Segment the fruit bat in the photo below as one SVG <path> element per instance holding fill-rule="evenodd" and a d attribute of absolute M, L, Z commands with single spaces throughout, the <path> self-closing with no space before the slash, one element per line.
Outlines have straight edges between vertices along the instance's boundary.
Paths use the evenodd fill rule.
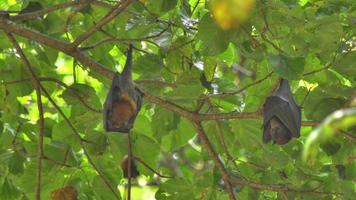
<path fill-rule="evenodd" d="M 142 94 L 135 86 L 132 80 L 132 74 L 131 70 L 132 64 L 132 45 L 130 44 L 127 52 L 126 63 L 123 71 L 121 74 L 115 73 L 112 83 L 111 87 L 106 98 L 103 111 L 104 117 L 103 116 L 104 122 L 103 121 L 105 131 L 128 133 L 133 126 L 136 117 L 141 107 L 142 101 Z"/>
<path fill-rule="evenodd" d="M 263 130 L 263 142 L 267 143 L 272 140 L 273 142 L 281 145 L 287 143 L 294 137 L 298 138 L 300 136 L 301 120 L 301 109 L 296 103 L 294 99 L 289 85 L 288 80 L 282 79 L 280 82 L 279 88 L 275 91 L 273 95 L 269 96 L 266 100 L 263 106 L 264 115 Z"/>
<path fill-rule="evenodd" d="M 124 178 L 128 178 L 128 167 L 129 161 L 128 163 L 128 158 L 129 157 L 125 156 L 121 163 L 121 167 L 123 171 Z M 131 160 L 131 178 L 135 178 L 140 175 L 139 174 L 139 173 L 136 166 L 136 163 L 133 157 Z"/>

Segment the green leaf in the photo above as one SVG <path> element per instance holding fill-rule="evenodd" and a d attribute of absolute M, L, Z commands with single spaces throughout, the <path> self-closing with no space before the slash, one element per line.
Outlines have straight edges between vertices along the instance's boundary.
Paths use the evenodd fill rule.
<path fill-rule="evenodd" d="M 189 69 L 190 63 L 189 59 L 191 59 L 192 49 L 190 45 L 189 44 L 191 43 L 190 38 L 182 37 L 180 37 L 172 43 L 172 45 L 168 51 L 167 53 L 166 62 L 167 68 L 169 68 L 172 73 L 179 74 Z"/>
<path fill-rule="evenodd" d="M 192 139 L 192 138 L 195 134 L 195 130 L 192 125 L 189 121 L 183 118 L 180 118 L 178 126 L 170 135 L 171 135 L 171 143 L 172 147 L 171 150 L 174 150 L 179 148 L 188 143 L 188 140 Z"/>
<path fill-rule="evenodd" d="M 149 166 L 154 168 L 155 169 L 157 165 L 158 157 L 160 151 L 160 147 L 157 142 L 150 138 L 144 135 L 138 135 L 133 141 L 133 154 L 138 157 L 145 161 Z M 141 165 L 138 165 L 140 173 L 147 175 L 151 175 L 153 173 L 145 167 Z"/>
<path fill-rule="evenodd" d="M 85 104 L 95 109 L 99 107 L 100 109 L 101 105 L 100 101 L 95 91 L 92 87 L 84 84 L 75 84 L 73 85 L 72 85 L 68 88 L 62 93 L 62 96 L 68 105 L 80 105 Z"/>
<path fill-rule="evenodd" d="M 107 136 L 99 132 L 95 131 L 91 131 L 87 133 L 86 134 L 84 138 L 85 140 L 92 142 L 87 144 L 86 145 L 86 146 L 88 150 L 91 155 L 100 155 L 105 152 L 106 149 L 108 144 L 107 137 Z"/>
<path fill-rule="evenodd" d="M 269 57 L 269 63 L 273 71 L 274 71 L 279 75 L 284 78 L 290 80 L 295 80 L 299 78 L 300 78 L 303 73 L 304 69 L 304 58 L 300 57 L 294 57 L 296 58 L 288 57 L 284 56 L 280 54 L 280 55 L 269 54 L 268 59 Z"/>
<path fill-rule="evenodd" d="M 134 63 L 133 65 L 133 69 L 135 73 L 139 73 L 140 75 L 140 79 L 153 79 L 160 75 L 160 72 L 162 68 L 163 64 L 163 62 L 161 58 L 155 55 L 148 54 L 138 58 Z"/>
<path fill-rule="evenodd" d="M 45 156 L 51 160 L 53 160 L 57 162 L 58 163 L 60 163 L 75 167 L 75 166 L 79 166 L 79 161 L 77 157 L 69 145 L 66 144 L 61 142 L 53 142 L 49 144 L 46 144 L 44 148 Z"/>
<path fill-rule="evenodd" d="M 5 179 L 1 187 L 0 193 L 0 197 L 3 199 L 15 199 L 19 197 L 21 193 L 20 192 L 11 182 L 8 178 L 5 178 Z"/>
<path fill-rule="evenodd" d="M 356 69 L 354 66 L 354 62 L 356 59 L 356 54 L 354 53 L 350 53 L 341 59 L 336 63 L 335 62 L 335 67 L 333 67 L 333 69 L 344 76 L 353 81 L 356 81 Z"/>
<path fill-rule="evenodd" d="M 92 184 L 93 185 L 93 189 L 96 199 L 100 200 L 115 199 L 117 198 L 115 196 L 105 183 L 100 176 L 95 176 L 95 177 Z M 119 192 L 117 189 L 115 192 L 117 197 L 118 196 L 121 200 Z M 113 188 L 117 188 L 113 185 L 112 186 Z"/>
<path fill-rule="evenodd" d="M 10 173 L 15 174 L 13 175 L 22 174 L 24 171 L 24 163 L 25 159 L 20 153 L 16 152 L 14 152 L 10 160 L 8 165 Z"/>
<path fill-rule="evenodd" d="M 147 0 L 149 1 L 144 1 L 147 7 L 151 10 L 156 13 L 164 14 L 172 9 L 176 7 L 178 1 L 176 0 Z"/>
<path fill-rule="evenodd" d="M 237 34 L 233 31 L 224 31 L 222 30 L 217 26 L 209 15 L 210 14 L 205 14 L 204 16 L 199 23 L 198 30 L 197 38 L 201 40 L 202 42 L 202 53 L 206 55 L 216 55 L 225 51 L 227 48 L 230 42 L 236 35 Z"/>
<path fill-rule="evenodd" d="M 80 143 L 79 139 L 65 121 L 61 121 L 53 127 L 52 134 L 52 139 L 54 140 L 58 140 L 67 144 L 69 144 L 77 150 L 80 149 Z"/>
<path fill-rule="evenodd" d="M 156 196 L 155 196 L 157 200 L 177 200 L 190 199 L 194 196 L 193 192 L 194 186 L 189 183 L 185 180 L 181 178 L 179 179 L 175 179 L 169 180 L 162 184 L 159 189 L 156 193 Z"/>
<path fill-rule="evenodd" d="M 206 78 L 207 81 L 211 82 L 213 80 L 215 72 L 217 65 L 217 63 L 214 57 L 206 57 L 204 60 L 204 74 Z"/>
<path fill-rule="evenodd" d="M 320 142 L 324 142 L 330 140 L 331 137 L 339 130 L 345 129 L 356 125 L 356 108 L 348 108 L 350 109 L 340 110 L 336 111 L 328 116 L 317 128 L 312 131 L 306 142 L 305 147 L 303 152 L 303 156 L 304 160 L 310 159 L 314 159 L 318 152 L 317 149 Z"/>
<path fill-rule="evenodd" d="M 172 113 L 159 107 L 157 107 L 153 116 L 152 117 L 152 131 L 154 135 L 154 137 L 158 140 L 163 136 L 169 133 L 171 130 L 176 129 L 178 122 L 176 115 L 175 115 Z"/>

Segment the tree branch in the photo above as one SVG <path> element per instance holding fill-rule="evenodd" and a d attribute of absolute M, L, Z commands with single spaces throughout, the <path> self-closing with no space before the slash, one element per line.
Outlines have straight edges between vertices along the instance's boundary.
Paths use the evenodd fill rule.
<path fill-rule="evenodd" d="M 41 93 L 40 82 L 37 78 L 35 73 L 31 65 L 15 38 L 11 33 L 6 32 L 7 35 L 9 39 L 12 43 L 20 57 L 20 58 L 24 64 L 28 69 L 28 72 L 31 78 L 31 80 L 36 92 L 37 101 L 37 105 L 39 113 L 39 128 L 37 146 L 36 167 L 36 180 L 35 193 L 35 197 L 37 200 L 41 200 L 41 180 L 42 160 L 43 156 L 44 126 L 44 117 L 43 106 L 41 97 Z"/>
<path fill-rule="evenodd" d="M 305 194 L 310 194 L 323 196 L 326 195 L 342 195 L 342 193 L 330 192 L 324 192 L 312 190 L 298 190 L 284 186 L 276 185 L 265 185 L 256 183 L 251 181 L 247 181 L 239 179 L 234 178 L 230 181 L 234 184 L 238 185 L 247 186 L 254 189 L 261 190 L 265 190 L 279 192 L 291 192 Z"/>
<path fill-rule="evenodd" d="M 103 26 L 108 23 L 114 18 L 126 9 L 134 0 L 125 0 L 127 1 L 120 2 L 115 5 L 104 17 L 87 31 L 81 35 L 77 37 L 73 43 L 72 42 L 72 47 L 78 47 L 82 42 L 88 38 Z"/>
<path fill-rule="evenodd" d="M 77 60 L 85 66 L 98 73 L 110 79 L 113 79 L 114 72 L 87 56 L 78 49 L 73 49 L 69 43 L 61 41 L 38 32 L 18 25 L 11 21 L 0 17 L 0 29 L 6 30 L 35 41 L 45 45 L 61 51 L 71 56 Z M 143 93 L 145 98 L 152 103 L 157 104 L 166 109 L 179 114 L 180 115 L 194 121 L 214 120 L 225 119 L 246 119 L 251 118 L 253 119 L 261 117 L 261 111 L 251 112 L 235 112 L 227 113 L 205 114 L 194 113 L 185 109 L 180 106 L 145 92 L 142 88 L 136 87 Z M 303 124 L 306 125 L 310 125 L 310 121 Z"/>
<path fill-rule="evenodd" d="M 138 161 L 148 169 L 158 176 L 162 178 L 174 178 L 170 176 L 166 176 L 161 174 L 151 167 L 144 161 L 140 158 L 136 156 L 133 156 L 135 160 L 136 160 Z"/>
<path fill-rule="evenodd" d="M 131 186 L 132 182 L 131 184 L 132 173 L 131 166 L 132 168 L 131 164 L 132 160 L 132 148 L 131 133 L 129 133 L 131 132 L 127 133 L 128 145 L 128 163 L 127 167 L 128 173 L 128 185 L 127 200 L 131 200 Z"/>
<path fill-rule="evenodd" d="M 56 109 L 64 119 L 69 126 L 72 130 L 74 134 L 78 139 L 83 150 L 85 156 L 87 157 L 88 161 L 90 164 L 97 172 L 101 178 L 111 191 L 117 199 L 121 199 L 120 198 L 116 193 L 115 190 L 111 185 L 104 175 L 95 164 L 93 160 L 91 158 L 86 148 L 85 149 L 84 141 L 74 126 L 66 116 L 60 108 L 56 103 L 51 97 L 50 95 L 42 85 L 41 84 L 41 88 L 42 90 L 45 94 L 48 99 L 51 103 Z"/>
<path fill-rule="evenodd" d="M 89 110 L 97 113 L 101 113 L 102 111 L 101 109 L 97 109 L 92 107 L 79 95 L 75 89 L 68 86 L 68 85 L 61 81 L 55 78 L 49 77 L 38 77 L 38 80 L 42 82 L 45 81 L 47 81 L 54 82 L 63 87 L 69 90 L 73 91 L 72 94 L 77 97 L 80 102 Z M 26 78 L 24 79 L 9 81 L 5 81 L 1 83 L 5 84 L 13 84 L 30 81 L 30 78 Z"/>
<path fill-rule="evenodd" d="M 102 178 L 104 182 L 112 192 L 116 198 L 116 199 L 120 199 L 120 197 L 116 194 L 115 190 L 111 185 L 107 179 L 106 179 L 104 174 L 98 169 L 94 162 L 91 158 L 85 147 L 84 142 L 79 133 L 74 126 L 70 121 L 65 115 L 58 105 L 55 102 L 47 91 L 41 84 L 38 80 L 34 78 L 35 83 L 38 88 L 36 90 L 40 88 L 51 103 L 56 109 L 64 119 L 69 126 L 72 130 L 75 135 L 79 140 L 85 156 L 87 157 L 88 161 L 92 166 L 98 173 L 101 178 Z M 40 184 L 40 176 L 38 179 L 38 173 L 36 176 L 36 199 L 40 200 L 40 189 L 41 191 Z M 32 69 L 31 65 L 27 59 L 26 58 L 26 63 L 24 59 L 24 54 L 22 54 L 22 58 L 26 64 L 29 68 L 32 77 L 35 77 L 34 73 Z M 43 144 L 43 121 L 40 120 L 40 127 L 42 127 L 42 142 Z M 43 118 L 43 113 L 42 108 L 39 108 L 39 111 L 42 112 L 42 116 Z M 42 150 L 41 159 L 43 155 L 43 145 L 42 147 Z M 12 36 L 8 33 L 10 40 Z M 37 169 L 41 167 L 37 165 Z M 39 172 L 40 174 L 40 169 Z M 42 122 L 42 126 L 41 125 Z"/>
<path fill-rule="evenodd" d="M 17 15 L 15 16 L 11 16 L 10 19 L 13 20 L 22 20 L 29 20 L 34 19 L 38 17 L 42 16 L 51 12 L 53 12 L 60 9 L 64 9 L 69 7 L 82 5 L 89 4 L 90 4 L 92 0 L 75 0 L 77 1 L 73 1 L 59 4 L 46 8 L 36 11 Z"/>
<path fill-rule="evenodd" d="M 154 43 L 154 45 L 158 45 L 157 44 L 149 40 L 150 39 L 161 36 L 163 33 L 167 31 L 169 27 L 166 28 L 162 30 L 158 33 L 150 36 L 139 38 L 118 38 L 110 34 L 105 31 L 102 30 L 103 33 L 108 36 L 108 37 L 95 43 L 91 45 L 79 48 L 79 49 L 83 51 L 83 50 L 87 50 L 95 48 L 107 42 L 113 42 L 111 41 L 116 42 L 129 41 L 127 42 L 134 41 L 146 41 L 152 43 Z"/>
<path fill-rule="evenodd" d="M 226 188 L 226 192 L 228 193 L 230 200 L 236 200 L 235 194 L 231 184 L 229 175 L 223 164 L 218 155 L 214 149 L 205 132 L 200 122 L 194 122 L 193 124 L 195 127 L 199 137 L 202 141 L 206 148 L 211 158 L 212 158 L 220 172 L 224 181 Z"/>

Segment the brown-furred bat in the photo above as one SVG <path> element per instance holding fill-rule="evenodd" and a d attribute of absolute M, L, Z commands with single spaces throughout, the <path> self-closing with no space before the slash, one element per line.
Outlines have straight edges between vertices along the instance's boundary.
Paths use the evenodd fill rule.
<path fill-rule="evenodd" d="M 282 79 L 280 82 L 279 88 L 275 91 L 273 95 L 269 96 L 266 100 L 263 106 L 264 115 L 263 130 L 263 142 L 266 143 L 270 142 L 271 140 L 275 143 L 282 145 L 287 143 L 294 137 L 298 138 L 300 136 L 301 120 L 301 109 L 296 103 L 294 99 L 289 85 L 288 80 Z"/>
<path fill-rule="evenodd" d="M 126 56 L 126 61 L 124 69 L 121 74 L 115 73 L 112 83 L 111 87 L 106 98 L 104 105 L 103 113 L 104 115 L 103 119 L 104 129 L 111 132 L 119 132 L 128 133 L 133 126 L 136 117 L 141 107 L 142 101 L 142 94 L 135 86 L 132 80 L 132 74 L 131 70 L 132 66 L 132 46 L 130 43 Z"/>
<path fill-rule="evenodd" d="M 122 161 L 121 163 L 121 167 L 123 171 L 123 174 L 124 178 L 128 178 L 128 169 L 129 165 L 128 167 L 129 161 L 127 154 Z M 139 171 L 138 171 L 136 166 L 136 162 L 134 158 L 131 158 L 131 178 L 137 178 L 135 177 L 139 176 Z"/>

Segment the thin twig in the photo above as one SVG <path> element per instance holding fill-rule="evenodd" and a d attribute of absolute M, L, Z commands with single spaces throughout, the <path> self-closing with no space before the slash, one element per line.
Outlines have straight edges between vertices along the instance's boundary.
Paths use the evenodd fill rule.
<path fill-rule="evenodd" d="M 85 156 L 87 157 L 88 161 L 97 172 L 104 182 L 112 192 L 116 198 L 116 199 L 120 199 L 115 190 L 111 185 L 107 179 L 106 180 L 105 176 L 99 169 L 91 158 L 86 148 L 85 149 L 84 141 L 81 137 L 79 133 L 74 126 L 66 116 L 60 108 L 51 97 L 44 87 L 41 84 L 41 88 L 42 90 L 45 94 L 48 99 L 51 103 L 56 109 L 64 119 L 80 142 L 80 144 L 83 150 Z"/>
<path fill-rule="evenodd" d="M 316 73 L 321 72 L 325 70 L 327 70 L 334 64 L 335 64 L 337 56 L 338 55 L 337 52 L 335 52 L 333 57 L 331 61 L 325 65 L 325 66 L 318 69 L 313 70 L 309 72 L 304 73 L 303 76 L 304 77 L 312 75 Z M 347 52 L 343 54 L 341 58 L 347 55 L 350 52 Z"/>
<path fill-rule="evenodd" d="M 303 100 L 300 105 L 300 107 L 304 107 L 303 106 L 306 101 L 306 100 L 309 95 L 311 91 L 311 89 L 308 89 L 307 93 L 306 94 L 303 99 Z"/>
<path fill-rule="evenodd" d="M 339 130 L 341 131 L 336 132 L 339 134 L 349 139 L 354 143 L 356 143 L 356 136 L 355 136 L 352 134 L 345 131 Z"/>
<path fill-rule="evenodd" d="M 329 64 L 328 66 L 323 67 L 318 69 L 312 70 L 314 71 L 307 72 L 303 74 L 304 77 L 307 76 L 320 72 L 326 70 L 330 68 Z"/>
<path fill-rule="evenodd" d="M 191 15 L 193 15 L 193 14 L 197 8 L 200 3 L 200 0 L 197 0 L 197 1 L 194 6 L 192 10 Z"/>
<path fill-rule="evenodd" d="M 286 193 L 284 192 L 279 192 L 280 196 L 285 200 L 289 200 L 289 199 Z"/>
<path fill-rule="evenodd" d="M 250 181 L 243 180 L 235 178 L 232 178 L 231 181 L 234 184 L 238 185 L 247 186 L 254 189 L 261 190 L 266 190 L 278 192 L 291 192 L 305 194 L 310 194 L 323 196 L 326 195 L 342 195 L 342 193 L 332 192 L 324 192 L 313 190 L 297 190 L 286 186 L 278 185 L 266 185 L 257 183 Z"/>
<path fill-rule="evenodd" d="M 282 53 L 284 53 L 284 51 L 279 47 L 267 38 L 266 33 L 267 31 L 271 33 L 272 36 L 273 34 L 270 29 L 269 27 L 269 23 L 268 22 L 267 17 L 262 7 L 260 10 L 260 11 L 262 15 L 265 26 L 262 31 L 261 34 L 262 39 L 268 43 L 275 49 L 279 52 Z"/>
<path fill-rule="evenodd" d="M 173 178 L 175 177 L 167 176 L 161 174 L 151 167 L 144 161 L 140 158 L 135 156 L 133 156 L 134 160 L 137 160 L 138 161 L 148 169 L 158 176 L 162 178 Z"/>
<path fill-rule="evenodd" d="M 44 116 L 42 100 L 41 95 L 40 81 L 38 80 L 34 71 L 31 65 L 15 38 L 11 33 L 6 33 L 9 39 L 12 43 L 24 64 L 28 69 L 28 72 L 31 78 L 31 80 L 36 92 L 37 101 L 37 105 L 39 113 L 39 128 L 37 146 L 36 167 L 36 176 L 35 197 L 38 200 L 42 199 L 41 198 L 41 178 L 42 162 L 43 154 L 44 122 Z"/>
<path fill-rule="evenodd" d="M 227 157 L 228 157 L 228 161 L 229 160 L 233 163 L 236 168 L 237 168 L 237 166 L 235 162 L 236 159 L 233 157 L 229 151 L 225 140 L 224 131 L 220 121 L 217 120 L 216 122 L 218 129 L 219 134 L 219 138 L 224 150 Z"/>
<path fill-rule="evenodd" d="M 200 122 L 194 122 L 193 124 L 195 127 L 199 137 L 202 141 L 206 148 L 211 158 L 212 158 L 220 172 L 224 181 L 226 188 L 226 192 L 228 193 L 229 197 L 230 200 L 236 200 L 235 194 L 231 183 L 229 175 L 223 164 L 218 155 L 214 149 L 213 146 L 209 140 Z"/>
<path fill-rule="evenodd" d="M 64 9 L 69 7 L 82 5 L 89 4 L 92 2 L 89 0 L 77 0 L 75 1 L 67 2 L 51 6 L 52 7 L 45 8 L 37 11 L 25 13 L 10 17 L 11 20 L 29 20 L 34 19 L 38 17 L 42 16 L 51 12 L 53 12 L 60 9 Z"/>
<path fill-rule="evenodd" d="M 120 199 L 115 190 L 111 185 L 107 179 L 106 180 L 105 176 L 99 169 L 91 158 L 86 148 L 85 149 L 84 141 L 81 137 L 79 133 L 74 126 L 66 116 L 60 108 L 56 103 L 51 97 L 50 95 L 42 85 L 41 84 L 41 88 L 44 93 L 48 99 L 51 103 L 56 109 L 64 119 L 69 126 L 72 130 L 74 134 L 78 139 L 83 150 L 84 154 L 88 160 L 88 161 L 93 168 L 97 171 L 99 175 L 114 195 L 116 199 Z"/>
<path fill-rule="evenodd" d="M 131 164 L 132 160 L 132 145 L 131 136 L 131 132 L 129 132 L 128 134 L 127 132 L 128 146 L 128 167 L 127 165 L 128 169 L 128 185 L 127 200 L 131 200 L 131 186 L 132 182 L 131 184 L 132 173 L 131 166 L 132 168 Z"/>
<path fill-rule="evenodd" d="M 102 178 L 104 182 L 112 192 L 114 195 L 116 199 L 120 199 L 115 190 L 111 185 L 107 179 L 106 180 L 105 176 L 99 169 L 91 158 L 83 142 L 85 141 L 80 135 L 79 133 L 74 126 L 66 116 L 60 108 L 51 97 L 49 93 L 47 91 L 42 85 L 38 79 L 37 82 L 37 83 L 45 95 L 51 103 L 56 109 L 64 119 L 69 126 L 72 130 L 75 135 L 79 140 L 85 156 L 86 156 L 89 162 L 92 166 L 98 173 L 101 178 Z M 40 187 L 38 188 L 36 186 L 36 191 L 38 190 L 39 190 L 39 194 L 36 193 L 36 199 L 40 199 Z M 27 59 L 26 65 L 32 66 L 31 65 Z M 32 69 L 32 67 L 29 68 Z M 40 155 L 43 156 L 43 155 L 44 154 Z"/>
<path fill-rule="evenodd" d="M 102 111 L 101 109 L 97 109 L 90 106 L 78 93 L 74 88 L 68 86 L 68 85 L 61 81 L 55 78 L 49 77 L 38 77 L 38 80 L 42 82 L 45 81 L 47 81 L 54 82 L 63 87 L 67 89 L 73 93 L 70 93 L 77 97 L 80 102 L 87 108 L 92 111 L 97 113 L 101 113 Z M 7 84 L 13 84 L 25 82 L 30 81 L 30 78 L 26 78 L 24 79 L 9 81 L 5 81 L 0 83 Z"/>
<path fill-rule="evenodd" d="M 347 99 L 345 104 L 344 105 L 345 108 L 352 106 L 355 102 L 356 104 L 356 89 L 351 96 Z"/>
<path fill-rule="evenodd" d="M 206 96 L 201 97 L 203 98 L 216 97 L 221 98 L 234 95 L 238 94 L 244 91 L 250 87 L 254 86 L 261 83 L 265 80 L 269 78 L 271 75 L 272 77 L 273 71 L 272 71 L 270 72 L 264 77 L 252 83 L 251 83 L 236 91 L 230 92 L 225 92 L 217 94 L 213 94 Z"/>
<path fill-rule="evenodd" d="M 139 38 L 118 38 L 110 34 L 102 29 L 100 29 L 104 34 L 108 36 L 108 37 L 95 43 L 91 45 L 79 48 L 79 49 L 83 51 L 92 49 L 97 47 L 107 42 L 125 42 L 123 41 L 129 42 L 136 41 L 141 42 L 139 41 L 144 41 L 152 43 L 157 46 L 157 44 L 149 40 L 150 39 L 161 36 L 163 33 L 167 31 L 169 27 L 167 27 L 159 32 L 159 33 L 145 37 Z"/>
<path fill-rule="evenodd" d="M 78 36 L 72 44 L 72 47 L 78 47 L 82 42 L 88 38 L 103 26 L 108 23 L 114 18 L 126 9 L 134 0 L 125 0 L 127 1 L 122 1 L 118 3 L 101 19 L 93 26 L 87 31 L 82 34 L 83 35 Z"/>

